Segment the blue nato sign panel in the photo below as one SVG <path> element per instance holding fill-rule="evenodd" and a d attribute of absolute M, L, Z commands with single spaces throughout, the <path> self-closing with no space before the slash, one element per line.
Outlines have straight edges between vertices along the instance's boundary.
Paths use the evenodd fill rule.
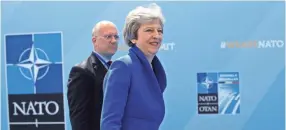
<path fill-rule="evenodd" d="M 167 80 L 167 87 L 164 93 L 166 113 L 159 130 L 285 130 L 285 15 L 285 2 L 238 2 L 217 1 L 207 2 L 192 1 L 168 2 L 161 1 L 156 3 L 160 5 L 166 19 L 164 27 L 164 36 L 161 48 L 157 55 L 160 59 L 166 71 Z M 84 2 L 52 2 L 31 2 L 3 1 L 1 7 L 2 14 L 1 29 L 1 81 L 1 130 L 72 130 L 69 117 L 69 111 L 66 94 L 68 77 L 71 67 L 85 59 L 90 55 L 93 47 L 91 41 L 91 31 L 96 22 L 103 20 L 110 20 L 116 24 L 120 35 L 119 48 L 113 59 L 117 58 L 128 53 L 128 48 L 124 43 L 122 32 L 126 17 L 130 10 L 142 5 L 147 6 L 151 1 L 98 2 L 94 1 Z"/>
<path fill-rule="evenodd" d="M 63 90 L 63 75 L 62 52 L 62 33 L 43 33 L 21 34 L 9 34 L 5 36 L 6 64 L 6 69 L 7 73 L 6 77 L 8 101 L 8 110 L 9 126 L 11 130 L 19 130 L 58 129 L 64 129 L 65 127 L 64 117 Z"/>
<path fill-rule="evenodd" d="M 240 103 L 239 82 L 239 76 L 238 72 L 221 72 L 217 73 L 198 73 L 197 76 L 198 101 L 198 113 L 201 114 L 236 114 L 240 113 Z"/>

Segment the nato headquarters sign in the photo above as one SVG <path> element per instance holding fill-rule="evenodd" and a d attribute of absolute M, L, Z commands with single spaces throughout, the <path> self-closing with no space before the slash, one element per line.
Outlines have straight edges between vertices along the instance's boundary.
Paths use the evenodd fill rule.
<path fill-rule="evenodd" d="M 62 47 L 62 32 L 48 32 L 46 33 L 13 34 L 5 35 L 6 67 L 6 84 L 8 97 L 9 115 L 8 119 L 10 130 L 65 130 L 63 94 L 63 80 Z"/>
<path fill-rule="evenodd" d="M 230 114 L 234 115 L 240 113 L 240 102 L 239 81 L 239 73 L 237 72 L 221 72 L 217 73 L 197 73 L 197 93 L 198 113 L 201 114 Z"/>

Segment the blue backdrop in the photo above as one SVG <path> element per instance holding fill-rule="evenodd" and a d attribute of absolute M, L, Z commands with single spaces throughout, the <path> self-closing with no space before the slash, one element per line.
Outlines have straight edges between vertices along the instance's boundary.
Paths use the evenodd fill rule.
<path fill-rule="evenodd" d="M 166 20 L 163 45 L 158 55 L 167 73 L 168 85 L 164 94 L 166 105 L 166 115 L 160 129 L 165 130 L 285 130 L 285 15 L 285 2 L 157 2 L 162 8 Z M 7 39 L 14 36 L 31 35 L 30 41 L 37 41 L 37 35 L 45 35 L 38 39 L 48 49 L 41 51 L 35 43 L 36 53 L 45 52 L 53 62 L 44 62 L 49 65 L 53 63 L 62 65 L 57 71 L 62 72 L 58 78 L 50 76 L 48 82 L 59 82 L 63 91 L 64 122 L 66 130 L 71 130 L 69 119 L 66 95 L 66 84 L 69 72 L 72 66 L 88 57 L 92 50 L 91 31 L 96 22 L 103 20 L 114 21 L 121 33 L 125 18 L 129 11 L 139 5 L 147 5 L 151 2 L 126 2 L 1 2 L 2 19 L 1 32 L 1 109 L 1 130 L 9 130 L 8 96 L 14 89 L 28 87 L 17 80 L 13 79 L 15 74 L 21 72 L 16 69 L 11 72 L 7 69 L 15 63 L 8 63 L 9 56 L 16 53 L 17 48 L 21 48 L 22 44 L 11 45 Z M 36 127 L 44 124 L 32 122 L 40 122 L 46 119 L 54 119 L 44 115 L 35 120 L 33 115 L 26 115 L 28 118 L 17 118 L 15 122 L 25 122 L 29 119 L 31 129 L 41 130 L 41 127 Z M 123 42 L 123 38 L 121 38 L 119 50 L 114 59 L 127 53 L 127 49 Z M 20 126 L 25 124 L 15 123 L 10 118 L 10 126 Z M 55 34 L 61 38 L 57 40 L 51 36 L 44 38 L 49 34 Z M 200 94 L 209 94 L 209 98 Z M 19 62 L 14 64 L 22 67 Z M 50 125 L 57 124 L 54 120 Z M 9 96 L 9 101 L 15 98 Z M 42 59 L 48 58 L 44 54 Z M 38 71 L 39 74 L 47 73 Z M 50 57 L 59 57 L 54 59 Z M 16 84 L 14 88 L 12 83 Z M 211 111 L 215 113 L 206 113 Z"/>

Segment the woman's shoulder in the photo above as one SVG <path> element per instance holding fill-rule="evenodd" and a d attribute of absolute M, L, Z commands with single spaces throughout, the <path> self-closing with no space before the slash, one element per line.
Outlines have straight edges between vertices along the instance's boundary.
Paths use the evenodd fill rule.
<path fill-rule="evenodd" d="M 128 66 L 132 64 L 132 57 L 129 55 L 126 55 L 122 56 L 115 60 L 114 62 L 119 62 L 123 63 Z"/>
<path fill-rule="evenodd" d="M 118 70 L 119 73 L 119 71 L 126 74 L 129 69 L 130 71 L 130 68 L 134 68 L 130 66 L 132 66 L 132 60 L 130 56 L 129 55 L 126 55 L 122 56 L 113 61 L 109 69 L 110 70 Z"/>

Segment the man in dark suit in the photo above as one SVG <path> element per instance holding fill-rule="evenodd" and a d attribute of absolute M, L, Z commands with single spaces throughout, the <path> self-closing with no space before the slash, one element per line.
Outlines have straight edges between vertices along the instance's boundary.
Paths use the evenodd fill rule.
<path fill-rule="evenodd" d="M 67 86 L 68 88 L 67 96 L 68 100 L 70 119 L 72 127 L 72 130 L 100 130 L 100 123 L 103 95 L 102 85 L 104 78 L 109 66 L 111 63 L 111 59 L 117 50 L 118 47 L 117 42 L 119 38 L 116 26 L 112 22 L 108 21 L 101 21 L 95 25 L 92 31 L 93 52 L 88 58 L 72 68 L 70 72 Z"/>

